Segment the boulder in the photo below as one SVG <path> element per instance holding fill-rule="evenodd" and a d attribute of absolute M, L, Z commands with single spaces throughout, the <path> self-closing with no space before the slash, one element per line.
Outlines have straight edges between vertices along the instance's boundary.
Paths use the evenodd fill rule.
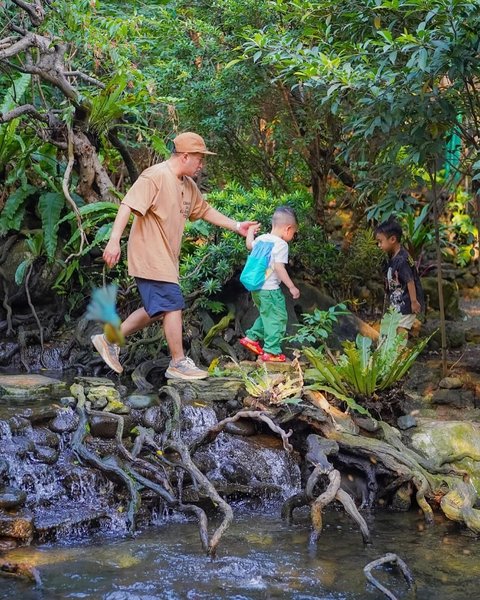
<path fill-rule="evenodd" d="M 104 414 L 95 414 L 89 415 L 90 431 L 91 435 L 96 437 L 107 438 L 115 438 L 118 424 L 118 420 L 114 417 L 106 413 Z"/>
<path fill-rule="evenodd" d="M 25 511 L 20 512 L 16 514 L 11 514 L 0 511 L 0 537 L 6 537 L 15 539 L 19 539 L 23 541 L 28 541 L 32 539 L 33 531 L 32 515 Z"/>
<path fill-rule="evenodd" d="M 24 505 L 27 497 L 26 493 L 22 490 L 16 488 L 10 487 L 4 487 L 0 489 L 0 509 L 10 509 L 18 507 Z"/>
<path fill-rule="evenodd" d="M 58 459 L 59 455 L 59 450 L 57 449 L 45 446 L 36 446 L 34 449 L 33 454 L 36 460 L 42 463 L 51 465 L 56 463 Z"/>
<path fill-rule="evenodd" d="M 46 396 L 57 395 L 66 390 L 66 383 L 56 379 L 36 374 L 22 374 L 16 375 L 0 374 L 0 397 L 6 399 L 13 399 L 17 400 L 26 399 L 33 399 Z"/>
<path fill-rule="evenodd" d="M 71 408 L 57 410 L 57 414 L 49 426 L 51 430 L 57 433 L 66 433 L 75 431 L 78 426 L 79 422 L 79 416 L 73 412 Z"/>
<path fill-rule="evenodd" d="M 441 405 L 447 405 L 459 409 L 473 407 L 475 402 L 474 392 L 470 390 L 446 389 L 441 389 L 434 391 L 431 403 Z"/>
<path fill-rule="evenodd" d="M 140 410 L 149 408 L 158 404 L 158 395 L 154 394 L 147 395 L 135 394 L 131 394 L 126 398 L 125 404 L 131 408 Z"/>
<path fill-rule="evenodd" d="M 414 416 L 410 415 L 403 415 L 397 419 L 397 426 L 402 430 L 406 430 L 417 426 L 417 421 Z"/>
<path fill-rule="evenodd" d="M 439 383 L 439 387 L 443 389 L 459 389 L 463 387 L 463 383 L 461 379 L 457 377 L 444 377 Z"/>
<path fill-rule="evenodd" d="M 410 445 L 438 465 L 450 464 L 459 470 L 468 472 L 477 491 L 480 495 L 480 424 L 466 421 L 444 421 L 419 419 L 419 424 L 410 434 Z"/>
<path fill-rule="evenodd" d="M 442 286 L 444 299 L 445 317 L 446 319 L 453 320 L 458 319 L 461 313 L 459 306 L 459 289 L 455 280 L 449 281 L 442 279 Z M 432 308 L 434 310 L 439 310 L 439 299 L 437 277 L 422 277 L 421 282 L 423 287 L 428 308 Z"/>

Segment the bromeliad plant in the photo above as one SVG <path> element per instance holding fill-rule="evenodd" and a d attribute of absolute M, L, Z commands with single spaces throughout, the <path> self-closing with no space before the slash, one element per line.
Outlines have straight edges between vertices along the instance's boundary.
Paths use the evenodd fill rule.
<path fill-rule="evenodd" d="M 382 319 L 379 339 L 375 349 L 371 339 L 358 334 L 355 342 L 350 341 L 344 342 L 344 353 L 337 357 L 314 348 L 304 348 L 303 352 L 313 367 L 305 372 L 305 378 L 313 382 L 308 388 L 330 393 L 346 403 L 350 409 L 363 413 L 368 412 L 355 401 L 365 400 L 376 392 L 390 388 L 405 375 L 428 342 L 431 336 L 422 340 L 411 347 L 407 346 L 407 339 L 396 332 L 402 315 L 396 312 L 389 312 Z"/>

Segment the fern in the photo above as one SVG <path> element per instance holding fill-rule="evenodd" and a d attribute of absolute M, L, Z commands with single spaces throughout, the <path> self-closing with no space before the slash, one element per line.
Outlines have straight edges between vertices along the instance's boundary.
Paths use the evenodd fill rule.
<path fill-rule="evenodd" d="M 25 208 L 24 207 L 24 200 L 35 192 L 35 188 L 28 184 L 26 186 L 18 188 L 8 198 L 3 208 L 0 218 L 0 234 L 3 234 L 10 230 L 19 230 L 22 222 Z"/>
<path fill-rule="evenodd" d="M 38 206 L 42 221 L 44 236 L 44 244 L 48 259 L 53 259 L 56 249 L 58 241 L 58 231 L 60 214 L 65 203 L 64 195 L 58 192 L 48 192 L 40 196 Z"/>
<path fill-rule="evenodd" d="M 355 398 L 369 398 L 377 391 L 389 388 L 401 379 L 408 371 L 416 359 L 426 346 L 431 336 L 422 340 L 411 347 L 407 347 L 405 337 L 397 334 L 397 329 L 401 316 L 397 313 L 387 313 L 382 319 L 379 342 L 376 349 L 372 352 L 372 340 L 358 334 L 355 342 L 349 341 L 344 343 L 344 353 L 336 358 L 317 349 L 311 348 L 304 348 L 303 352 L 313 367 L 305 371 L 305 378 L 313 382 L 309 387 L 328 392 L 345 402 L 353 410 L 361 411 L 354 407 Z"/>

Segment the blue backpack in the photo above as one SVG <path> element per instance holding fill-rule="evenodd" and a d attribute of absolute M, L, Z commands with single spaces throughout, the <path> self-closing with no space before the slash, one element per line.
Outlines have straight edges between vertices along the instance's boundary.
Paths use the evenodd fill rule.
<path fill-rule="evenodd" d="M 270 260 L 274 242 L 270 242 L 259 240 L 254 246 L 248 258 L 240 276 L 240 281 L 248 291 L 257 291 L 261 289 L 266 279 L 266 273 L 270 263 Z"/>

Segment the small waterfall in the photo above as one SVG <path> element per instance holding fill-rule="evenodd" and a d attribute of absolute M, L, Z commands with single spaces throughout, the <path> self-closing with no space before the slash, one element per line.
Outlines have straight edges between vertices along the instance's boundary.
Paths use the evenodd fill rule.
<path fill-rule="evenodd" d="M 41 540 L 69 537 L 75 537 L 80 531 L 84 532 L 108 524 L 107 529 L 125 530 L 125 515 L 119 513 L 116 506 L 111 506 L 114 495 L 114 484 L 99 471 L 75 464 L 75 458 L 64 442 L 60 441 L 63 436 L 58 436 L 58 457 L 53 464 L 46 464 L 38 459 L 35 453 L 34 430 L 30 427 L 13 434 L 7 421 L 0 420 L 0 460 L 6 464 L 0 484 L 26 492 L 25 511 L 32 516 L 36 537 Z M 54 455 L 55 449 L 49 449 Z"/>
<path fill-rule="evenodd" d="M 285 450 L 276 436 L 263 435 L 259 436 L 244 437 L 223 432 L 218 435 L 215 441 L 198 450 L 195 456 L 195 460 L 206 475 L 219 488 L 244 490 L 246 494 L 250 491 L 254 495 L 287 498 L 299 491 L 301 482 L 299 466 L 291 455 Z M 182 408 L 182 439 L 190 443 L 218 422 L 215 412 L 210 406 L 197 406 L 187 405 Z"/>

